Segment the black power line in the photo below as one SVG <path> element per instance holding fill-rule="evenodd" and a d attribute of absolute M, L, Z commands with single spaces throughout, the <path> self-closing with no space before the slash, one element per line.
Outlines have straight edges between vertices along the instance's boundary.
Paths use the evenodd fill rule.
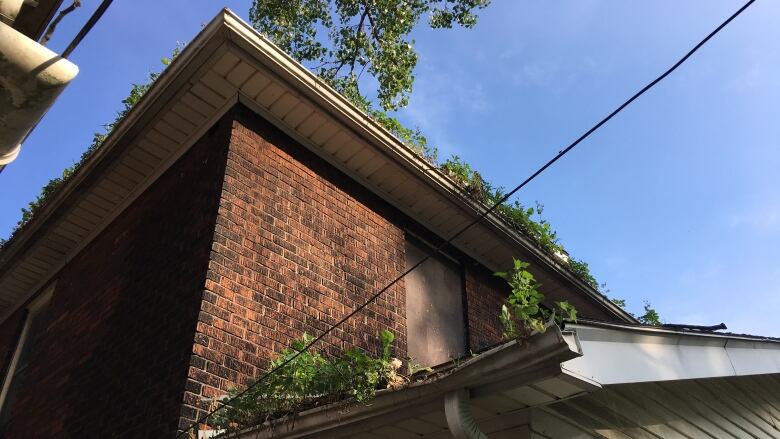
<path fill-rule="evenodd" d="M 295 359 L 321 340 L 339 326 L 364 309 L 392 286 L 420 266 L 426 261 L 437 254 L 453 241 L 492 212 L 516 193 L 620 112 L 638 98 L 674 71 L 728 24 L 750 6 L 756 0 L 750 0 L 696 45 L 671 67 L 636 93 L 551 159 L 530 176 L 473 220 L 445 241 L 436 247 L 422 259 L 405 271 L 384 287 L 378 291 L 369 299 L 311 341 L 295 354 L 268 372 L 232 398 L 223 402 L 221 406 L 207 413 L 180 433 L 177 438 L 185 434 L 205 421 L 231 401 L 241 396 Z"/>
<path fill-rule="evenodd" d="M 80 43 L 85 36 L 87 35 L 111 4 L 113 0 L 104 0 L 74 38 L 71 42 L 61 54 L 62 58 L 67 58 Z"/>

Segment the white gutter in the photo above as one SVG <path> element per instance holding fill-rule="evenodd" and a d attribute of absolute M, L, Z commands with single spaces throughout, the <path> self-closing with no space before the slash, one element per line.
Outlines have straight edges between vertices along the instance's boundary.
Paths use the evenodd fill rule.
<path fill-rule="evenodd" d="M 16 19 L 17 16 L 22 7 L 26 0 L 0 0 L 0 22 L 10 25 L 12 25 Z"/>
<path fill-rule="evenodd" d="M 0 166 L 7 165 L 18 156 L 21 144 L 27 135 L 48 110 L 65 87 L 78 73 L 77 66 L 17 31 L 3 21 L 0 25 Z"/>
<path fill-rule="evenodd" d="M 650 327 L 631 326 L 597 322 L 580 322 L 576 324 L 567 324 L 566 330 L 573 332 L 565 335 L 571 346 L 575 346 L 583 352 L 583 356 L 563 363 L 563 369 L 593 380 L 603 385 L 752 375 L 780 373 L 780 341 L 727 334 L 699 333 Z"/>

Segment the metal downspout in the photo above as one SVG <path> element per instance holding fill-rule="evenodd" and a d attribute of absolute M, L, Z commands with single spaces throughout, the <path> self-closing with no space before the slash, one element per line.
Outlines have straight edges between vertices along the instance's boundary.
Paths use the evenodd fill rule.
<path fill-rule="evenodd" d="M 445 414 L 449 429 L 455 439 L 487 439 L 486 435 L 482 433 L 471 413 L 470 395 L 468 389 L 463 388 L 458 390 L 453 391 L 445 395 L 444 403 L 445 407 Z"/>

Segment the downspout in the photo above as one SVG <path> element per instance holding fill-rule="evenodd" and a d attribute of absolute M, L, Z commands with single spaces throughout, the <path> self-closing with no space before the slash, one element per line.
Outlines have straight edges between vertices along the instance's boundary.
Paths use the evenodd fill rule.
<path fill-rule="evenodd" d="M 487 439 L 486 435 L 482 433 L 471 413 L 470 395 L 468 389 L 462 388 L 445 395 L 444 403 L 445 407 L 445 415 L 449 429 L 455 439 Z"/>

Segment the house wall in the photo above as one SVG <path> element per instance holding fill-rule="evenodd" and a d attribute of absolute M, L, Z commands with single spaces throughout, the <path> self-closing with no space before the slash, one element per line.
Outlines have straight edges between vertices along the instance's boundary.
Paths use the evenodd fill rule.
<path fill-rule="evenodd" d="M 469 340 L 470 349 L 475 352 L 497 344 L 502 340 L 502 327 L 499 317 L 501 308 L 510 291 L 506 282 L 499 278 L 483 267 L 471 264 L 466 266 L 464 274 L 464 283 L 466 296 Z"/>
<path fill-rule="evenodd" d="M 305 333 L 319 334 L 400 274 L 404 268 L 404 232 L 400 214 L 381 200 L 247 109 L 239 106 L 232 134 L 201 313 L 199 317 L 183 417 L 183 423 L 194 420 L 198 409 L 207 410 L 210 404 L 202 399 L 216 397 L 256 376 L 273 356 Z M 400 281 L 359 315 L 348 321 L 325 340 L 320 349 L 333 354 L 354 346 L 377 352 L 380 331 L 387 328 L 396 334 L 395 355 L 404 358 L 406 351 L 404 284 Z"/>
<path fill-rule="evenodd" d="M 318 335 L 403 272 L 407 230 L 432 241 L 437 240 L 419 225 L 248 109 L 238 107 L 232 133 L 202 308 L 198 322 L 181 423 L 184 429 L 213 406 L 213 399 L 259 375 L 275 355 L 305 333 Z M 405 286 L 402 279 L 365 310 L 328 336 L 319 348 L 332 355 L 355 345 L 374 352 L 379 347 L 378 334 L 383 329 L 390 329 L 396 336 L 394 356 L 407 359 L 407 338 L 405 308 Z M 466 315 L 456 329 L 470 334 L 467 348 L 489 346 L 500 340 L 498 313 L 507 290 L 488 272 L 463 255 L 454 255 L 464 261 L 464 291 L 455 293 L 458 300 L 468 296 Z M 463 321 L 468 321 L 473 327 L 463 328 Z"/>
<path fill-rule="evenodd" d="M 199 309 L 218 204 L 230 122 L 218 124 L 197 143 L 57 275 L 55 289 L 25 375 L 22 390 L 12 407 L 12 417 L 0 437 L 17 438 L 90 437 L 171 437 L 177 426 L 196 321 Z M 4 354 L 13 347 L 7 335 L 19 327 L 19 319 L 11 318 L 0 324 L 0 348 Z"/>

